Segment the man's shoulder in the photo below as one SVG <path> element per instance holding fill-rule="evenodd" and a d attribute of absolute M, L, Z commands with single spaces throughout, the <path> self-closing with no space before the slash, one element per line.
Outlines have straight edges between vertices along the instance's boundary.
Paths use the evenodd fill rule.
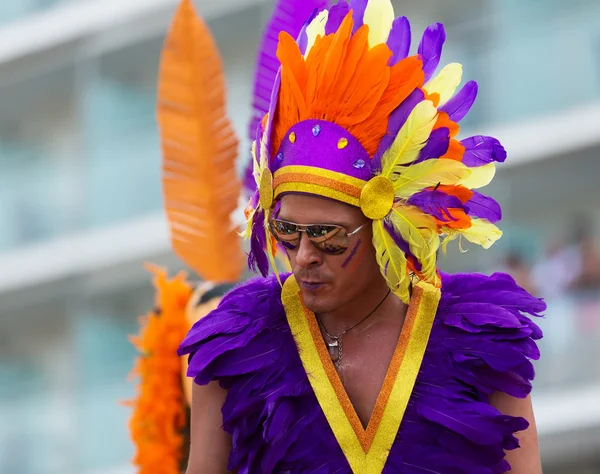
<path fill-rule="evenodd" d="M 209 346 L 218 338 L 224 343 L 229 340 L 250 342 L 262 329 L 272 325 L 275 320 L 285 318 L 281 301 L 281 285 L 275 275 L 263 278 L 253 278 L 235 287 L 225 294 L 216 308 L 194 324 L 181 344 L 178 351 L 180 355 L 191 354 L 203 347 Z"/>
<path fill-rule="evenodd" d="M 487 275 L 470 273 L 466 274 L 442 275 L 442 293 L 429 348 L 432 355 L 453 361 L 454 376 L 480 389 L 485 393 L 499 391 L 523 398 L 531 389 L 531 381 L 534 375 L 531 361 L 540 357 L 536 343 L 542 336 L 542 332 L 533 319 L 542 315 L 546 307 L 545 303 L 517 285 L 511 276 L 501 273 Z"/>

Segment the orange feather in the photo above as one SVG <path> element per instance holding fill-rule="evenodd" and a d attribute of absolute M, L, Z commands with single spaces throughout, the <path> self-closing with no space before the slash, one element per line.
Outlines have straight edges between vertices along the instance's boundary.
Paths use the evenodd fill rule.
<path fill-rule="evenodd" d="M 442 184 L 434 188 L 449 195 L 456 196 L 464 205 L 473 197 L 474 193 L 473 191 L 461 185 L 444 185 Z M 429 189 L 434 189 L 433 187 Z"/>
<path fill-rule="evenodd" d="M 440 111 L 438 114 L 438 118 L 434 127 L 434 129 L 444 128 L 444 127 L 449 129 L 450 135 L 453 139 L 459 133 L 460 129 L 459 124 L 455 122 L 450 119 L 447 113 Z"/>
<path fill-rule="evenodd" d="M 449 145 L 447 152 L 440 158 L 450 159 L 458 161 L 462 161 L 465 151 L 465 146 L 456 139 L 451 139 Z"/>
<path fill-rule="evenodd" d="M 165 43 L 159 72 L 158 115 L 163 156 L 163 189 L 166 212 L 170 225 L 173 249 L 186 263 L 205 279 L 217 282 L 238 280 L 243 271 L 244 257 L 238 235 L 231 216 L 236 208 L 241 187 L 235 168 L 238 140 L 226 112 L 224 75 L 221 58 L 214 40 L 207 26 L 196 13 L 190 0 L 182 0 Z"/>
<path fill-rule="evenodd" d="M 282 79 L 272 133 L 272 155 L 276 152 L 289 129 L 297 122 L 309 119 L 320 119 L 336 123 L 350 132 L 372 156 L 386 132 L 390 113 L 402 103 L 414 89 L 423 85 L 424 76 L 419 59 L 415 57 L 406 59 L 390 67 L 388 63 L 392 54 L 387 44 L 381 44 L 369 49 L 368 38 L 368 25 L 363 25 L 352 35 L 353 24 L 352 15 L 349 12 L 336 32 L 323 37 L 318 36 L 305 59 L 297 45 L 285 33 L 281 34 L 277 55 L 282 65 Z"/>

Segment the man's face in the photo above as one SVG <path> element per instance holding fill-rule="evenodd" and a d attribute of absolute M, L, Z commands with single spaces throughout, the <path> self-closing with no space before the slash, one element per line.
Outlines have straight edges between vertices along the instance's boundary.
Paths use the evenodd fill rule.
<path fill-rule="evenodd" d="M 382 278 L 372 243 L 372 229 L 369 221 L 362 213 L 360 209 L 337 201 L 310 195 L 298 194 L 286 194 L 280 200 L 281 205 L 277 218 L 300 225 L 315 224 L 335 224 L 343 227 L 350 233 L 364 225 L 359 231 L 349 237 L 348 249 L 342 255 L 329 255 L 316 248 L 302 231 L 299 246 L 293 250 L 287 250 L 292 270 L 301 289 L 304 302 L 308 309 L 316 313 L 326 313 L 338 310 L 351 303 L 376 283 L 380 283 Z"/>

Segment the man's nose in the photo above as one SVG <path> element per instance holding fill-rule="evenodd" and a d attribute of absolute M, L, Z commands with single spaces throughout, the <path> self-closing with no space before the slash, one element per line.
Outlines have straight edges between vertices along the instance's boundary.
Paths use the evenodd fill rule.
<path fill-rule="evenodd" d="M 303 231 L 301 232 L 300 241 L 297 251 L 296 258 L 296 262 L 300 267 L 305 268 L 321 264 L 323 255 L 310 241 Z"/>

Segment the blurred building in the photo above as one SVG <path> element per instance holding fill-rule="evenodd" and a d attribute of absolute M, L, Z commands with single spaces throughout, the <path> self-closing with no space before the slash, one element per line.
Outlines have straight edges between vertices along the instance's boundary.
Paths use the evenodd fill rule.
<path fill-rule="evenodd" d="M 142 262 L 153 261 L 175 270 L 181 266 L 169 252 L 167 228 L 161 210 L 159 152 L 154 106 L 159 50 L 177 0 L 13 0 L 0 2 L 0 271 L 0 474 L 90 474 L 127 473 L 132 451 L 127 432 L 128 410 L 118 404 L 134 392 L 126 379 L 135 354 L 126 337 L 136 331 L 137 318 L 152 306 L 152 290 Z M 429 22 L 444 21 L 449 35 L 443 62 L 462 62 L 466 78 L 475 78 L 482 85 L 478 101 L 463 125 L 463 136 L 482 133 L 499 137 L 510 155 L 488 192 L 503 204 L 505 236 L 493 251 L 444 260 L 445 269 L 488 271 L 497 267 L 506 253 L 517 251 L 528 264 L 542 257 L 552 238 L 570 239 L 582 219 L 597 233 L 600 217 L 600 4 L 595 0 L 459 0 L 453 2 L 397 0 L 396 11 L 411 18 L 415 37 Z M 546 472 L 571 474 L 600 472 L 592 457 L 600 451 L 600 337 L 600 296 L 594 291 L 574 296 L 546 295 L 554 303 L 542 325 L 547 334 L 538 371 L 536 406 Z M 229 109 L 245 150 L 255 50 L 273 2 L 265 0 L 197 0 L 197 7 L 208 20 L 223 53 L 229 88 Z"/>

